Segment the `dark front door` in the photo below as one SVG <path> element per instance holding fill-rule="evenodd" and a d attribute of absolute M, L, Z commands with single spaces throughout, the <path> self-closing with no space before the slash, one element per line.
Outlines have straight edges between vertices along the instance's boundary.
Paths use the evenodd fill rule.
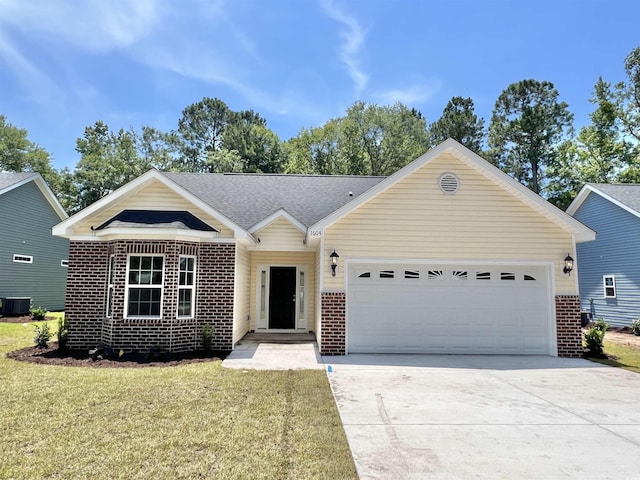
<path fill-rule="evenodd" d="M 270 274 L 269 299 L 269 329 L 295 329 L 295 299 L 296 277 L 296 267 L 270 267 Z"/>

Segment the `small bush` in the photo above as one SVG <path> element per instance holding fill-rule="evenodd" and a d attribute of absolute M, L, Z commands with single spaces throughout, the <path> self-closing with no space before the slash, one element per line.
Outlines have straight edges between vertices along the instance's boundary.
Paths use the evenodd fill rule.
<path fill-rule="evenodd" d="M 609 329 L 609 324 L 605 322 L 605 320 L 601 317 L 599 317 L 597 321 L 593 323 L 592 328 L 596 328 L 604 333 Z"/>
<path fill-rule="evenodd" d="M 50 340 L 52 335 L 50 331 L 49 325 L 46 323 L 44 323 L 39 326 L 37 325 L 34 326 L 35 330 L 34 343 L 37 348 L 47 348 L 49 340 Z"/>
<path fill-rule="evenodd" d="M 34 321 L 40 321 L 44 320 L 47 312 L 46 308 L 40 307 L 32 308 L 34 307 L 30 308 L 30 313 Z"/>
<path fill-rule="evenodd" d="M 636 336 L 640 336 L 640 318 L 631 323 L 630 327 L 632 331 Z"/>
<path fill-rule="evenodd" d="M 65 350 L 68 340 L 68 328 L 65 316 L 58 318 L 58 331 L 57 329 L 58 346 L 59 350 Z"/>
<path fill-rule="evenodd" d="M 202 346 L 204 350 L 209 351 L 212 349 L 213 342 L 215 330 L 213 325 L 205 324 L 202 329 Z"/>
<path fill-rule="evenodd" d="M 606 331 L 596 326 L 592 326 L 583 334 L 586 348 L 587 348 L 590 354 L 600 356 L 603 354 L 603 343 L 605 332 Z"/>

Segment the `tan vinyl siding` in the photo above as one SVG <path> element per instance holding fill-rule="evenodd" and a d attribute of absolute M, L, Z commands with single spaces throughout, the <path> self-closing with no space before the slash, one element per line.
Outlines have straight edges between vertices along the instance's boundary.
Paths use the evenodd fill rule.
<path fill-rule="evenodd" d="M 256 318 L 258 305 L 258 301 L 256 292 L 258 272 L 259 266 L 265 265 L 270 266 L 305 266 L 307 269 L 306 301 L 308 302 L 306 307 L 307 317 L 307 329 L 312 330 L 315 324 L 316 300 L 316 293 L 315 252 L 260 252 L 252 251 L 251 256 L 250 293 L 250 330 L 256 330 Z"/>
<path fill-rule="evenodd" d="M 256 251 L 264 250 L 277 251 L 305 251 L 304 239 L 306 232 L 300 231 L 297 227 L 293 225 L 285 218 L 279 218 L 264 228 L 254 233 L 254 237 L 260 239 L 260 243 L 255 248 Z"/>
<path fill-rule="evenodd" d="M 243 245 L 236 243 L 236 250 L 235 281 L 234 292 L 234 309 L 233 332 L 233 344 L 240 340 L 249 330 L 250 302 L 250 280 L 249 276 L 250 268 L 250 255 L 247 249 Z"/>
<path fill-rule="evenodd" d="M 571 235 L 453 156 L 443 155 L 408 176 L 326 229 L 324 235 L 325 250 L 322 254 L 326 259 L 335 248 L 341 257 L 336 277 L 331 276 L 328 261 L 322 266 L 325 270 L 323 290 L 339 290 L 344 288 L 344 261 L 350 258 L 462 259 L 532 261 L 555 261 L 556 292 L 576 293 L 574 278 L 562 274 L 562 261 L 566 254 L 573 251 L 573 240 Z M 454 173 L 460 180 L 460 190 L 454 195 L 442 194 L 437 180 L 445 172 Z"/>
<path fill-rule="evenodd" d="M 209 225 L 220 230 L 219 237 L 233 237 L 233 231 L 223 225 L 216 219 L 206 213 L 158 181 L 153 181 L 152 183 L 126 197 L 119 202 L 109 205 L 107 209 L 102 209 L 87 218 L 82 222 L 75 226 L 74 231 L 75 235 L 88 235 L 92 233 L 91 227 L 97 227 L 123 210 L 127 209 L 164 210 L 181 210 L 188 211 Z"/>

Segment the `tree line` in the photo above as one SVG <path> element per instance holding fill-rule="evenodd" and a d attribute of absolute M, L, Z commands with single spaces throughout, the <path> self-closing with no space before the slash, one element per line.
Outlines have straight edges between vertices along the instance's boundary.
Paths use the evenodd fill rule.
<path fill-rule="evenodd" d="M 55 170 L 48 151 L 28 139 L 28 132 L 9 123 L 4 115 L 0 115 L 0 171 L 36 171 L 42 174 L 69 213 L 77 212 L 150 169 L 199 173 L 246 172 L 339 175 L 389 175 L 448 138 L 454 138 L 560 208 L 566 207 L 585 183 L 640 182 L 640 47 L 636 47 L 624 60 L 625 80 L 615 84 L 598 79 L 589 102 L 594 105 L 589 124 L 574 132 L 572 114 L 552 82 L 527 79 L 509 85 L 496 100 L 488 126 L 476 115 L 473 99 L 454 96 L 446 105 L 439 119 L 431 123 L 417 110 L 400 103 L 384 106 L 357 101 L 348 108 L 344 116 L 329 120 L 322 126 L 303 129 L 293 138 L 283 142 L 268 126 L 265 119 L 252 110 L 233 111 L 220 99 L 207 97 L 185 108 L 174 130 L 164 132 L 150 126 L 113 132 L 103 120 L 86 127 L 75 148 L 80 157 L 74 169 Z"/>

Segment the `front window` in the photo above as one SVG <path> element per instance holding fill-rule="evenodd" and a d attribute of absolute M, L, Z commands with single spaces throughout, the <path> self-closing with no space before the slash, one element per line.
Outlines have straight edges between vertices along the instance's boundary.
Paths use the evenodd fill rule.
<path fill-rule="evenodd" d="M 179 260 L 179 277 L 178 300 L 178 317 L 194 317 L 195 281 L 195 257 L 182 256 Z"/>
<path fill-rule="evenodd" d="M 129 257 L 127 277 L 127 317 L 148 317 L 161 318 L 161 313 L 163 274 L 163 264 L 164 258 L 161 256 L 150 256 L 132 255 Z"/>

